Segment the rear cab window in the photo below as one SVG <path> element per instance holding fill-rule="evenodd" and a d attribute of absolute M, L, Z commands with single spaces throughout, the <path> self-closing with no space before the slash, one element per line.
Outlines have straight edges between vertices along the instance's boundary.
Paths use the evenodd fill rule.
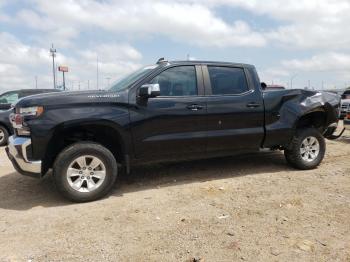
<path fill-rule="evenodd" d="M 247 92 L 251 89 L 249 89 L 245 73 L 243 68 L 232 67 L 216 66 L 208 66 L 208 70 L 211 84 L 212 91 L 212 95 L 239 95 Z"/>

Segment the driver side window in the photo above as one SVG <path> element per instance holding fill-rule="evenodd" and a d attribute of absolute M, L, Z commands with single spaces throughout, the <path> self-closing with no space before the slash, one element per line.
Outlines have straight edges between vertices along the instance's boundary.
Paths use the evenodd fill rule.
<path fill-rule="evenodd" d="M 161 73 L 154 78 L 149 84 L 159 84 L 160 88 L 160 96 L 192 96 L 197 95 L 197 86 L 196 71 L 194 66 L 181 66 L 177 67 L 174 67 L 166 70 Z"/>

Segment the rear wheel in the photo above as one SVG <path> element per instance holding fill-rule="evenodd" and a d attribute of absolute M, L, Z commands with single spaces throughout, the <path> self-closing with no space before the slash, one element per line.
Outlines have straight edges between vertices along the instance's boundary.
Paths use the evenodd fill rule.
<path fill-rule="evenodd" d="M 115 182 L 117 175 L 117 163 L 112 153 L 106 148 L 99 144 L 87 142 L 81 142 L 71 145 L 62 151 L 57 158 L 54 164 L 53 171 L 55 183 L 58 189 L 63 195 L 65 197 L 76 202 L 84 202 L 96 200 L 103 197 L 110 192 Z"/>
<path fill-rule="evenodd" d="M 4 146 L 7 145 L 8 141 L 9 134 L 6 128 L 2 126 L 0 126 L 0 146 Z"/>
<path fill-rule="evenodd" d="M 304 170 L 316 168 L 320 164 L 324 157 L 326 146 L 324 138 L 318 130 L 314 128 L 308 128 L 304 129 L 298 130 L 296 134 L 291 143 L 290 147 L 284 151 L 287 162 L 294 167 L 300 169 Z"/>

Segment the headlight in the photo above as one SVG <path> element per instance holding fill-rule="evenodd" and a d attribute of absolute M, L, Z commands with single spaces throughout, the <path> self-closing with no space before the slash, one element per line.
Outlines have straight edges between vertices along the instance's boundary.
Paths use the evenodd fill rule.
<path fill-rule="evenodd" d="M 30 136 L 30 130 L 26 122 L 27 119 L 31 119 L 40 116 L 44 111 L 43 107 L 41 106 L 35 106 L 33 107 L 17 108 L 15 114 L 11 114 L 10 116 L 10 120 L 14 128 L 19 136 Z"/>
<path fill-rule="evenodd" d="M 24 116 L 40 116 L 44 111 L 43 107 L 41 106 L 35 106 L 33 107 L 19 108 L 19 112 L 18 113 Z"/>

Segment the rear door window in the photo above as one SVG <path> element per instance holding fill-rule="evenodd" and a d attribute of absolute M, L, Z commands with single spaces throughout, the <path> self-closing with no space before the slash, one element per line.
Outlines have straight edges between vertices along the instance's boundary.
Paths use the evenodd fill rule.
<path fill-rule="evenodd" d="M 237 95 L 242 94 L 250 90 L 249 89 L 246 78 L 244 70 L 241 68 L 228 67 L 212 66 L 208 66 L 208 68 L 210 79 L 212 91 L 212 95 Z"/>

